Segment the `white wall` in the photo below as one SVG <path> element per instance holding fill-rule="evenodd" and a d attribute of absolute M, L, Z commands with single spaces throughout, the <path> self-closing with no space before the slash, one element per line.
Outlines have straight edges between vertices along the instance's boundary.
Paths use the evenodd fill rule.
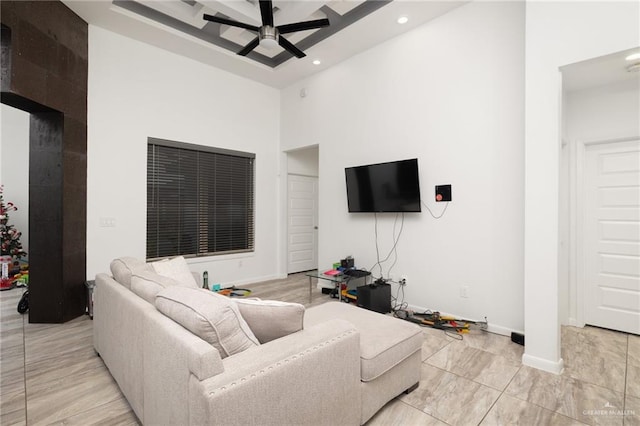
<path fill-rule="evenodd" d="M 585 142 L 602 141 L 632 137 L 640 135 L 640 78 L 613 84 L 577 91 L 569 92 L 566 97 L 567 103 L 563 111 L 566 115 L 567 137 L 570 142 L 580 141 Z"/>
<path fill-rule="evenodd" d="M 318 144 L 320 165 L 319 268 L 327 268 L 346 255 L 353 255 L 359 267 L 371 268 L 376 260 L 373 214 L 347 214 L 344 167 L 418 157 L 422 198 L 437 215 L 445 205 L 433 201 L 435 184 L 452 184 L 453 200 L 443 218 L 435 221 L 425 210 L 420 214 L 406 214 L 403 233 L 398 246 L 398 261 L 390 275 L 407 275 L 406 300 L 413 306 L 438 310 L 473 318 L 487 317 L 495 331 L 523 330 L 523 141 L 524 5 L 518 2 L 490 3 L 478 2 L 461 7 L 419 28 L 387 42 L 284 90 L 282 94 L 282 151 L 310 143 Z M 379 237 L 381 257 L 385 257 L 390 249 L 395 215 L 379 215 Z M 460 286 L 469 286 L 469 298 L 460 298 Z M 392 262 L 387 262 L 383 270 L 386 276 Z M 307 97 L 298 96 L 302 88 L 306 89 Z"/>
<path fill-rule="evenodd" d="M 295 150 L 287 153 L 287 173 L 292 174 L 317 177 L 319 172 L 319 155 L 318 146 Z"/>
<path fill-rule="evenodd" d="M 559 281 L 559 218 L 560 210 L 559 195 L 562 84 L 559 67 L 573 63 L 638 46 L 640 42 L 639 2 L 526 2 L 525 135 L 525 293 L 525 330 L 527 343 L 523 360 L 525 364 L 559 373 L 563 367 L 560 350 L 559 307 L 560 294 Z"/>
<path fill-rule="evenodd" d="M 29 229 L 28 225 L 29 207 L 29 128 L 30 114 L 12 107 L 2 104 L 0 112 L 1 118 L 0 161 L 0 184 L 4 185 L 4 203 L 13 202 L 19 209 L 10 213 L 10 222 L 18 231 L 22 232 L 21 242 L 24 250 L 29 254 Z"/>
<path fill-rule="evenodd" d="M 208 270 L 210 283 L 237 284 L 278 277 L 279 254 L 273 248 L 277 241 L 279 208 L 272 200 L 278 199 L 278 174 L 280 157 L 277 153 L 279 134 L 280 111 L 272 105 L 279 105 L 279 91 L 151 46 L 123 37 L 94 26 L 89 26 L 88 130 L 87 277 L 109 270 L 109 263 L 114 258 L 127 255 L 145 258 L 146 217 L 146 157 L 147 137 L 153 137 L 256 153 L 256 228 L 254 253 L 200 258 L 188 261 L 194 271 Z M 100 217 L 115 218 L 115 228 L 99 227 Z"/>
<path fill-rule="evenodd" d="M 576 271 L 576 250 L 572 245 L 578 231 L 574 224 L 576 213 L 576 159 L 578 151 L 585 142 L 607 141 L 640 137 L 640 78 L 613 84 L 565 93 L 563 107 L 564 129 L 563 133 L 566 146 L 563 150 L 562 162 L 567 166 L 561 181 L 561 188 L 566 191 L 568 197 L 560 197 L 566 207 L 561 215 L 562 254 L 567 260 L 565 265 L 560 264 L 566 271 L 559 280 L 560 296 L 560 323 L 572 325 L 584 325 L 579 315 L 578 298 L 579 292 Z"/>

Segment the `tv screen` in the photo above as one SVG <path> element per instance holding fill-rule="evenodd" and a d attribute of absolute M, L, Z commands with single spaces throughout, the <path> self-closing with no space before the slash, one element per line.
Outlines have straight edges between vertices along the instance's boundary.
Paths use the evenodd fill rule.
<path fill-rule="evenodd" d="M 348 205 L 349 212 L 420 212 L 421 208 L 417 158 L 407 160 L 345 168 Z"/>

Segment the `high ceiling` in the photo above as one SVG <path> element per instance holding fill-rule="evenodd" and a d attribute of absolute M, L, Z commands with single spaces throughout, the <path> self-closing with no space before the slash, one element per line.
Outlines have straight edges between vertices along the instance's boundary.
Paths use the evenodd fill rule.
<path fill-rule="evenodd" d="M 324 1 L 304 0 L 286 1 L 274 0 L 274 25 L 280 25 L 316 19 L 329 18 L 330 27 L 287 34 L 286 39 L 308 54 L 299 60 L 278 46 L 271 49 L 260 46 L 245 57 L 235 54 L 257 36 L 255 32 L 207 21 L 202 18 L 203 14 L 213 15 L 257 26 L 261 24 L 258 0 L 98 0 L 88 1 L 62 0 L 65 4 L 88 23 L 173 52 L 277 88 L 282 88 L 342 61 L 463 5 L 468 1 L 396 0 L 338 0 Z M 402 16 L 409 19 L 404 25 L 396 21 Z"/>

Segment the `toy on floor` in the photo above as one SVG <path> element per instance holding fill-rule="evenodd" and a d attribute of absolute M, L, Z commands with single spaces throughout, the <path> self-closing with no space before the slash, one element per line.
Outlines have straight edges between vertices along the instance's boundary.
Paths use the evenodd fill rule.
<path fill-rule="evenodd" d="M 21 314 L 23 314 L 27 312 L 29 308 L 28 300 L 28 296 L 29 292 L 28 290 L 23 293 L 23 294 L 17 306 L 17 312 Z"/>
<path fill-rule="evenodd" d="M 217 293 L 225 296 L 234 297 L 246 297 L 250 295 L 252 291 L 249 289 L 235 288 L 237 287 L 233 286 L 229 288 L 224 288 L 217 291 Z"/>
<path fill-rule="evenodd" d="M 476 326 L 482 330 L 486 330 L 488 326 L 488 323 L 485 316 L 485 321 L 476 321 L 464 319 L 460 319 L 450 316 L 442 315 L 438 312 L 432 312 L 428 311 L 423 313 L 418 313 L 406 310 L 398 310 L 394 312 L 396 317 L 425 326 L 443 330 L 456 332 L 462 334 L 467 334 L 472 326 Z"/>

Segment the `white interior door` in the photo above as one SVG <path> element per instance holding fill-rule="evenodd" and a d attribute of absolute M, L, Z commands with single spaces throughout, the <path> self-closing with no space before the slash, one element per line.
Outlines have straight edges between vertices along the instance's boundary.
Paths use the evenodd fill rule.
<path fill-rule="evenodd" d="M 584 217 L 583 228 L 583 246 L 585 305 L 585 323 L 593 325 L 633 333 L 640 334 L 640 140 L 593 145 L 586 148 L 583 176 Z"/>
<path fill-rule="evenodd" d="M 288 226 L 287 230 L 288 252 L 288 273 L 317 269 L 317 227 L 318 221 L 317 217 L 318 191 L 318 177 L 288 175 Z"/>

